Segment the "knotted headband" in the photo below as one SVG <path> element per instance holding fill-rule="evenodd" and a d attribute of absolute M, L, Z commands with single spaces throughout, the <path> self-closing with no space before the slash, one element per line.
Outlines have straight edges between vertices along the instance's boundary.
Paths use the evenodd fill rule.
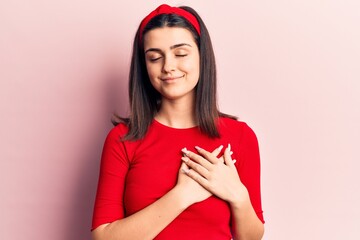
<path fill-rule="evenodd" d="M 184 18 L 195 28 L 199 35 L 200 35 L 200 26 L 198 21 L 194 15 L 193 15 L 189 12 L 183 9 L 176 7 L 172 7 L 168 5 L 164 4 L 162 4 L 154 10 L 142 20 L 139 30 L 140 36 L 140 41 L 142 41 L 142 33 L 145 27 L 150 21 L 150 20 L 159 15 L 164 14 L 175 14 L 180 16 Z"/>

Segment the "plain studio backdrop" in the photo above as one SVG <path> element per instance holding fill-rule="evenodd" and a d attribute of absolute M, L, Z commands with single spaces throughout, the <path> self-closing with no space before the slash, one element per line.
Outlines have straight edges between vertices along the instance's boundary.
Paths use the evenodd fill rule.
<path fill-rule="evenodd" d="M 203 18 L 211 34 L 217 61 L 219 85 L 219 105 L 224 112 L 236 115 L 251 126 L 257 134 L 262 158 L 262 192 L 266 231 L 264 240 L 329 240 L 360 239 L 359 227 L 360 203 L 359 187 L 360 86 L 360 0 L 341 0 L 206 1 L 166 1 L 171 5 L 189 5 L 195 8 Z M 110 117 L 115 110 L 124 115 L 128 114 L 127 79 L 133 37 L 142 18 L 162 2 L 154 1 L 77 0 L 73 1 L 14 0 L 0 2 L 0 186 L 0 239 L 69 240 L 90 239 L 90 226 L 103 142 L 111 126 Z"/>

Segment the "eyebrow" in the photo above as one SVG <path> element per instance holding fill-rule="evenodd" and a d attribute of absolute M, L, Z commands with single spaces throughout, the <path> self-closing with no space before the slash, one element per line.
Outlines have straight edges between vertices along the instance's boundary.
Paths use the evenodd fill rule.
<path fill-rule="evenodd" d="M 179 43 L 181 44 L 176 44 L 170 47 L 171 50 L 177 48 L 184 46 L 186 46 L 193 47 L 189 44 L 185 43 Z M 146 50 L 145 53 L 145 54 L 150 51 L 161 52 L 161 49 L 157 48 L 150 48 Z"/>

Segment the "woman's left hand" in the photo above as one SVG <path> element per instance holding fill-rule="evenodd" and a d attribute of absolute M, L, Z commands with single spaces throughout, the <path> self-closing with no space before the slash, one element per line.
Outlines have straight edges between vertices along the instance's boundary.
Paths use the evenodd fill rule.
<path fill-rule="evenodd" d="M 235 205 L 244 201 L 247 201 L 249 197 L 246 187 L 241 182 L 234 164 L 235 160 L 231 160 L 231 149 L 230 145 L 225 149 L 224 154 L 221 158 L 217 158 L 214 154 L 196 146 L 198 153 L 199 154 L 183 149 L 183 153 L 186 155 L 182 159 L 190 169 L 185 173 L 190 177 L 196 181 L 206 189 L 218 197 L 230 203 Z"/>

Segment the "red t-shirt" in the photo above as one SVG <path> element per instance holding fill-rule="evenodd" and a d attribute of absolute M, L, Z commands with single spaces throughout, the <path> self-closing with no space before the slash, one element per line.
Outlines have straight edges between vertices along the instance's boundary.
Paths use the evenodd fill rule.
<path fill-rule="evenodd" d="M 176 185 L 178 173 L 181 163 L 181 149 L 185 147 L 189 150 L 196 152 L 194 147 L 198 146 L 211 152 L 220 145 L 227 146 L 230 142 L 233 153 L 232 158 L 238 160 L 235 164 L 242 183 L 247 187 L 252 205 L 260 220 L 264 222 L 262 213 L 260 189 L 260 162 L 258 144 L 256 135 L 246 123 L 226 118 L 220 118 L 218 127 L 220 138 L 211 138 L 201 133 L 197 127 L 182 129 L 177 129 L 166 126 L 154 120 L 143 139 L 135 141 L 121 141 L 120 138 L 126 134 L 128 130 L 124 124 L 119 124 L 110 131 L 106 139 L 103 150 L 97 194 L 94 209 L 92 230 L 104 223 L 110 223 L 116 220 L 124 218 L 144 208 L 159 199 Z M 167 226 L 155 239 L 159 240 L 166 239 L 206 239 L 227 240 L 231 239 L 230 223 L 231 213 L 228 203 L 214 196 L 213 196 L 204 201 L 191 205 Z"/>

